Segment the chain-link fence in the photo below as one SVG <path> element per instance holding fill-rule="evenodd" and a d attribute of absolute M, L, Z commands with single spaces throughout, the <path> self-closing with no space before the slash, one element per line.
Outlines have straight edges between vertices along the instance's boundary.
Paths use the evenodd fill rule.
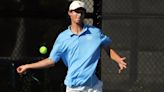
<path fill-rule="evenodd" d="M 127 57 L 126 61 L 128 64 L 128 68 L 120 74 L 118 74 L 118 68 L 116 64 L 110 60 L 106 54 L 102 50 L 102 79 L 104 82 L 104 91 L 107 92 L 111 92 L 109 91 L 116 92 L 163 92 L 164 90 L 164 69 L 162 68 L 164 65 L 163 61 L 164 59 L 163 57 L 164 53 L 164 43 L 163 45 L 164 40 L 163 35 L 164 37 L 164 33 L 163 31 L 164 27 L 162 26 L 164 21 L 163 11 L 164 7 L 162 5 L 164 2 L 161 0 L 154 1 L 150 0 L 103 0 L 103 5 L 102 14 L 103 18 L 102 23 L 102 30 L 112 38 L 113 42 L 111 47 L 118 51 L 121 56 L 123 56 Z"/>
<path fill-rule="evenodd" d="M 115 49 L 121 56 L 125 56 L 128 64 L 128 68 L 120 74 L 118 74 L 118 68 L 116 63 L 112 61 L 106 53 L 102 50 L 100 67 L 101 73 L 101 78 L 104 83 L 103 88 L 104 92 L 164 92 L 164 73 L 163 64 L 164 56 L 163 58 L 164 52 L 164 37 L 163 39 L 164 33 L 163 28 L 164 18 L 164 6 L 163 8 L 164 1 L 160 0 L 93 0 L 80 0 L 86 2 L 87 10 L 86 18 L 84 21 L 86 24 L 98 26 L 98 27 L 102 28 L 103 32 L 111 37 L 113 41 L 111 47 Z M 39 54 L 38 50 L 41 45 L 46 45 L 48 48 L 48 55 L 54 41 L 59 33 L 64 30 L 68 26 L 69 22 L 67 15 L 67 10 L 69 2 L 74 0 L 30 0 L 6 0 L 0 2 L 0 23 L 1 25 L 0 30 L 3 32 L 0 34 L 1 42 L 0 49 L 2 53 L 0 53 L 0 65 L 2 66 L 0 69 L 1 73 L 5 73 L 1 77 L 0 85 L 1 85 L 0 91 L 5 92 L 5 91 L 12 92 L 34 92 L 38 91 L 43 92 L 65 92 L 63 82 L 66 70 L 62 64 L 56 65 L 56 69 L 33 71 L 29 72 L 27 76 L 20 76 L 16 74 L 15 69 L 18 65 L 25 63 L 33 62 L 45 57 L 46 55 Z M 11 89 L 7 89 L 7 86 L 11 87 Z M 4 77 L 10 75 L 13 77 Z M 7 82 L 3 81 L 6 79 Z"/>
<path fill-rule="evenodd" d="M 4 0 L 0 2 L 0 23 L 1 27 L 0 28 L 1 32 L 0 37 L 0 42 L 2 43 L 0 46 L 0 72 L 2 75 L 0 78 L 0 87 L 1 85 L 0 91 L 3 92 L 40 92 L 65 92 L 65 88 L 63 80 L 64 80 L 66 72 L 66 67 L 60 61 L 56 66 L 49 69 L 37 70 L 32 70 L 26 73 L 25 75 L 21 76 L 16 73 L 16 67 L 23 64 L 35 62 L 48 56 L 56 38 L 61 31 L 65 30 L 69 26 L 70 22 L 67 14 L 68 6 L 71 0 Z M 87 3 L 87 17 L 84 22 L 92 26 L 93 22 L 93 18 L 91 17 L 93 12 L 93 1 L 89 0 L 89 3 Z M 47 54 L 43 55 L 39 53 L 39 49 L 42 45 L 47 46 L 48 50 Z M 87 0 L 84 1 L 87 2 Z"/>

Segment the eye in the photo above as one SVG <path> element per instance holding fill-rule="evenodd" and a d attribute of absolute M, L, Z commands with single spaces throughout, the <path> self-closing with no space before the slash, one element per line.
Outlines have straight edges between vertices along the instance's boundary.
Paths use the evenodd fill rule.
<path fill-rule="evenodd" d="M 85 12 L 82 10 L 73 10 L 77 13 L 79 13 L 83 14 Z"/>

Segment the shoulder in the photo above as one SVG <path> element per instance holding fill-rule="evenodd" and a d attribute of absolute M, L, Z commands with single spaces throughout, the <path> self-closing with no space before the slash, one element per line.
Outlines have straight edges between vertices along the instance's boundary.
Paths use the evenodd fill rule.
<path fill-rule="evenodd" d="M 100 28 L 90 25 L 86 25 L 89 31 L 93 34 L 97 34 L 98 35 L 102 33 L 100 32 L 102 32 Z"/>
<path fill-rule="evenodd" d="M 62 41 L 68 39 L 69 36 L 70 38 L 68 31 L 68 29 L 67 29 L 63 31 L 58 35 L 57 40 L 58 40 Z"/>
<path fill-rule="evenodd" d="M 96 27 L 92 25 L 84 25 L 88 28 L 94 30 L 100 31 L 100 28 Z"/>
<path fill-rule="evenodd" d="M 101 29 L 92 25 L 86 25 L 86 26 L 90 31 L 95 33 L 98 32 L 98 33 L 101 32 Z"/>

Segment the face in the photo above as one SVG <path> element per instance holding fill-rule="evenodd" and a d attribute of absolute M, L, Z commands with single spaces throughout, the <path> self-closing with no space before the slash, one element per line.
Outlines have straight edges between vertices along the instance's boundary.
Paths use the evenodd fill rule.
<path fill-rule="evenodd" d="M 79 24 L 83 23 L 83 20 L 85 16 L 85 10 L 83 9 L 78 9 L 70 11 L 68 13 L 69 17 L 70 16 L 72 24 L 73 23 Z"/>

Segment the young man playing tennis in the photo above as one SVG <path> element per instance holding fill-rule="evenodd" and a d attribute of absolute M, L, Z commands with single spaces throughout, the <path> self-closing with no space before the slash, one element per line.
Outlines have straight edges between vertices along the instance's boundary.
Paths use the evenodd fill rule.
<path fill-rule="evenodd" d="M 100 29 L 96 28 L 96 27 L 83 24 L 83 20 L 85 15 L 86 10 L 84 2 L 78 1 L 73 1 L 70 5 L 69 7 L 68 14 L 69 15 L 71 20 L 71 24 L 68 28 L 68 29 L 60 33 L 55 42 L 52 50 L 48 58 L 42 60 L 35 63 L 22 65 L 17 68 L 17 72 L 21 74 L 25 72 L 30 69 L 46 68 L 49 67 L 54 66 L 54 64 L 58 62 L 60 58 L 62 59 L 64 63 L 68 68 L 67 74 L 64 82 L 67 88 L 66 87 L 66 92 L 102 92 L 102 83 L 97 77 L 95 73 L 96 71 L 96 67 L 100 58 L 100 50 L 103 46 L 107 52 L 112 59 L 118 63 L 119 69 L 120 67 L 119 72 L 124 69 L 126 68 L 126 63 L 124 62 L 125 58 L 121 58 L 115 51 L 109 48 L 110 42 L 111 44 L 111 39 L 102 33 Z"/>

